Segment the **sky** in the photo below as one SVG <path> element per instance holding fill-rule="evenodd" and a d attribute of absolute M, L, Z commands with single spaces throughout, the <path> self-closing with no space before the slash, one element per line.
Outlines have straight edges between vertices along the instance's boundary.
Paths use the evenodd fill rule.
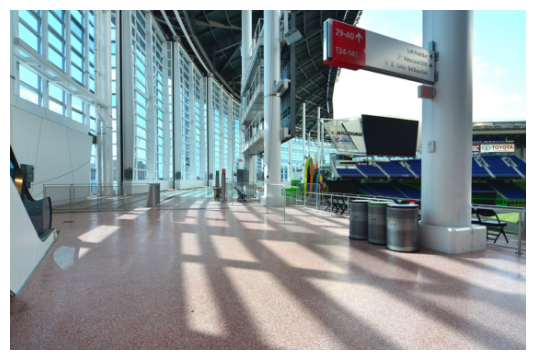
<path fill-rule="evenodd" d="M 526 119 L 526 11 L 498 11 L 478 10 L 474 12 L 473 57 L 473 121 Z M 334 118 L 356 117 L 365 114 L 404 117 L 421 121 L 422 100 L 417 98 L 417 89 L 418 83 L 369 72 L 364 70 L 352 71 L 343 69 L 334 92 Z M 422 46 L 422 11 L 381 11 L 365 10 L 357 26 L 362 28 L 417 45 Z"/>

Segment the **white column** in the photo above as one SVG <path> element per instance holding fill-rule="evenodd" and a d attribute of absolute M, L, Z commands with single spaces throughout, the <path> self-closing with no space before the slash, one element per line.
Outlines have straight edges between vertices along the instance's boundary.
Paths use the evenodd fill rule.
<path fill-rule="evenodd" d="M 306 105 L 304 102 L 302 105 L 302 137 L 303 145 L 302 143 L 303 153 L 303 160 L 302 158 L 303 163 L 303 167 L 302 182 L 305 181 L 306 177 L 306 173 L 307 169 L 305 167 L 306 151 L 305 147 L 306 141 Z"/>
<path fill-rule="evenodd" d="M 273 197 L 279 195 L 281 190 L 277 187 L 269 187 L 268 184 L 281 184 L 281 152 L 280 129 L 280 118 L 281 98 L 277 96 L 273 89 L 275 84 L 280 78 L 280 31 L 279 26 L 280 22 L 277 10 L 264 10 L 264 113 L 265 135 L 264 147 L 265 181 L 265 196 Z"/>
<path fill-rule="evenodd" d="M 208 158 L 209 186 L 215 186 L 216 172 L 214 158 L 215 156 L 214 147 L 215 143 L 214 130 L 213 122 L 214 124 L 213 113 L 213 78 L 210 73 L 207 79 L 207 97 L 208 95 L 207 104 L 207 135 L 208 147 L 207 145 L 208 153 Z M 212 179 L 210 179 L 210 174 L 212 174 Z"/>
<path fill-rule="evenodd" d="M 320 155 L 320 144 L 321 139 L 320 135 L 321 129 L 320 125 L 321 109 L 319 106 L 317 109 L 317 142 L 316 140 L 317 148 L 317 160 L 320 167 L 321 162 Z"/>
<path fill-rule="evenodd" d="M 111 106 L 112 101 L 111 88 L 111 10 L 103 10 L 102 12 L 100 28 L 104 33 L 100 49 L 101 50 L 102 68 L 103 91 L 102 96 L 106 103 Z M 113 182 L 113 132 L 111 112 L 111 107 L 107 107 L 104 109 L 104 118 L 102 119 L 104 124 L 103 144 L 103 183 L 110 186 Z M 101 11 L 95 11 L 98 13 Z"/>
<path fill-rule="evenodd" d="M 321 131 L 321 159 L 320 164 L 323 165 L 325 161 L 324 154 L 324 125 L 322 121 L 320 121 Z"/>
<path fill-rule="evenodd" d="M 120 59 L 121 77 L 117 79 L 121 81 L 122 98 L 121 107 L 123 121 L 123 130 L 121 142 L 123 154 L 123 158 L 122 169 L 118 170 L 123 172 L 128 169 L 135 169 L 134 156 L 136 125 L 134 107 L 134 92 L 132 89 L 134 85 L 133 80 L 134 76 L 133 71 L 132 44 L 133 39 L 132 34 L 131 10 L 119 11 L 121 19 L 121 30 L 119 33 L 121 37 L 120 45 L 122 50 L 116 52 L 124 54 Z M 129 183 L 133 180 L 128 180 L 124 179 L 124 183 Z M 70 54 L 69 50 L 66 54 Z M 136 176 L 133 173 L 133 178 Z"/>
<path fill-rule="evenodd" d="M 242 10 L 242 46 L 241 50 L 242 58 L 242 66 L 241 89 L 243 90 L 245 82 L 247 81 L 246 74 L 249 62 L 249 51 L 251 47 L 252 37 L 252 10 Z"/>
<path fill-rule="evenodd" d="M 438 93 L 433 100 L 423 100 L 422 133 L 422 185 L 421 189 L 422 203 L 420 235 L 421 246 L 449 253 L 459 253 L 486 249 L 485 230 L 471 228 L 471 202 L 472 110 L 473 87 L 472 82 L 472 57 L 473 17 L 472 11 L 423 11 L 423 43 L 426 48 L 431 41 L 435 41 L 436 49 L 441 55 L 437 63 L 438 80 L 434 85 Z M 435 142 L 435 150 L 429 153 L 427 149 L 430 142 Z"/>

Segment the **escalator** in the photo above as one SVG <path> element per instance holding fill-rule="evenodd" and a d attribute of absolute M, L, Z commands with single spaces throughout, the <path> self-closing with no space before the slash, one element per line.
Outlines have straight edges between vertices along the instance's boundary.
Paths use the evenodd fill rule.
<path fill-rule="evenodd" d="M 31 221 L 41 241 L 45 241 L 53 230 L 51 227 L 52 223 L 52 213 L 51 200 L 49 197 L 37 200 L 34 199 L 30 193 L 25 180 L 25 174 L 17 161 L 12 148 L 10 146 L 10 176 L 20 196 Z"/>

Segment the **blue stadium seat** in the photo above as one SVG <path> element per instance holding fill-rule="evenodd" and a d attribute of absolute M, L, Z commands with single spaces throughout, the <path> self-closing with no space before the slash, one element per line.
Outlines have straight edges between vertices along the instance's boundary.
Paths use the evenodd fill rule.
<path fill-rule="evenodd" d="M 420 189 L 417 189 L 406 185 L 400 184 L 396 184 L 396 187 L 406 195 L 407 195 L 408 198 L 413 199 L 421 199 L 421 193 Z"/>
<path fill-rule="evenodd" d="M 475 177 L 486 177 L 491 178 L 491 175 L 487 172 L 485 168 L 480 166 L 476 161 L 475 158 L 472 158 L 472 176 Z"/>
<path fill-rule="evenodd" d="M 515 185 L 510 183 L 506 183 L 494 182 L 493 181 L 492 186 L 500 192 L 500 194 L 508 199 L 526 199 L 526 191 Z"/>
<path fill-rule="evenodd" d="M 398 198 L 406 198 L 406 196 L 405 196 L 391 184 L 389 183 L 369 183 L 365 185 L 367 186 L 369 190 L 371 190 L 380 196 Z M 361 187 L 362 189 L 364 184 L 362 184 Z"/>
<path fill-rule="evenodd" d="M 378 162 L 378 165 L 387 173 L 392 177 L 414 177 L 414 175 L 406 168 L 401 165 L 400 162 L 396 161 L 390 161 L 388 162 Z"/>
<path fill-rule="evenodd" d="M 421 172 L 422 164 L 420 159 L 416 160 L 406 160 L 406 164 L 407 162 L 413 172 L 418 176 L 421 176 Z"/>
<path fill-rule="evenodd" d="M 526 163 L 521 159 L 516 156 L 506 156 L 506 157 L 511 159 L 514 164 L 516 164 L 517 169 L 524 175 L 526 176 Z"/>
<path fill-rule="evenodd" d="M 377 167 L 370 165 L 356 165 L 359 170 L 369 177 L 382 177 L 386 178 L 386 175 Z"/>
<path fill-rule="evenodd" d="M 521 177 L 514 169 L 510 167 L 503 161 L 501 156 L 481 156 L 486 162 L 489 165 L 488 168 L 496 177 Z"/>

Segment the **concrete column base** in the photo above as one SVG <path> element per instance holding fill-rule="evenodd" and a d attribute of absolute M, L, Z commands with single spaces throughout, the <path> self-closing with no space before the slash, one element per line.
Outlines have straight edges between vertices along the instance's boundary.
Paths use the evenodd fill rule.
<path fill-rule="evenodd" d="M 262 206 L 282 207 L 285 206 L 285 197 L 279 196 L 272 197 L 272 196 L 269 197 L 265 196 L 261 196 L 260 198 L 260 202 Z"/>
<path fill-rule="evenodd" d="M 485 250 L 487 243 L 487 230 L 485 226 L 476 225 L 472 225 L 468 227 L 448 227 L 423 224 L 419 222 L 419 241 L 421 247 L 438 251 L 450 254 L 456 254 L 479 251 Z"/>

